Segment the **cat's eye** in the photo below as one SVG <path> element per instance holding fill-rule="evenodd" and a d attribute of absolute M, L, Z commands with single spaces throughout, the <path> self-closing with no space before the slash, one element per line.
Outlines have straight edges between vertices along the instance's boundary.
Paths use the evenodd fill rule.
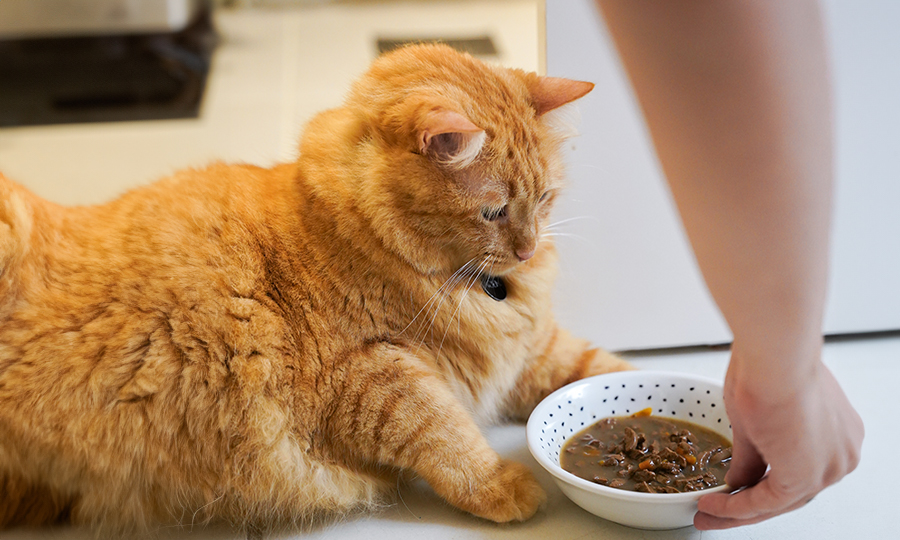
<path fill-rule="evenodd" d="M 543 202 L 549 197 L 550 193 L 550 191 L 545 191 L 541 196 L 539 199 L 539 203 L 542 202 Z"/>
<path fill-rule="evenodd" d="M 482 217 L 487 221 L 491 222 L 506 217 L 507 213 L 507 206 L 505 205 L 501 208 L 482 208 Z"/>

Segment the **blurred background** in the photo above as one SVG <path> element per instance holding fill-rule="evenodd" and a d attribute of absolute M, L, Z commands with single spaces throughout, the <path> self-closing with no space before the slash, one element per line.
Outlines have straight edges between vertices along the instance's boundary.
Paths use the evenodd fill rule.
<path fill-rule="evenodd" d="M 316 112 L 338 105 L 353 79 L 382 51 L 410 40 L 442 40 L 490 61 L 513 67 L 596 82 L 596 89 L 580 102 L 582 136 L 570 148 L 570 186 L 554 218 L 567 221 L 557 242 L 563 258 L 555 308 L 564 325 L 614 351 L 728 343 L 732 337 L 705 288 L 681 228 L 634 99 L 602 23 L 590 0 L 355 0 L 0 0 L 0 171 L 48 199 L 64 204 L 95 204 L 185 167 L 200 167 L 214 160 L 247 162 L 267 166 L 296 157 L 296 144 L 303 126 Z M 892 0 L 825 1 L 834 67 L 837 129 L 837 186 L 830 299 L 824 331 L 832 336 L 900 330 L 900 163 L 896 158 L 900 136 L 900 49 L 900 3 Z"/>

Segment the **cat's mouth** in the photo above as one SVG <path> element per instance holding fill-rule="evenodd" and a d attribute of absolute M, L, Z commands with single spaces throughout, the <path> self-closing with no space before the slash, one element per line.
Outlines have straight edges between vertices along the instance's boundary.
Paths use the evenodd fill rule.
<path fill-rule="evenodd" d="M 499 259 L 486 267 L 482 272 L 482 274 L 491 276 L 502 277 L 512 272 L 521 264 L 519 261 L 506 259 L 507 260 Z"/>

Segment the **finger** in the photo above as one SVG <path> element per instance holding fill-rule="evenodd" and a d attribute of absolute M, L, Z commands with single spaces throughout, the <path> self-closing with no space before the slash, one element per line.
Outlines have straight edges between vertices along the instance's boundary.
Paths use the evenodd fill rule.
<path fill-rule="evenodd" d="M 723 518 L 700 512 L 694 515 L 694 526 L 699 530 L 717 530 L 738 527 L 758 523 L 770 519 L 779 515 L 793 511 L 806 505 L 810 500 L 804 500 L 777 512 L 757 516 L 753 518 L 746 519 Z"/>
<path fill-rule="evenodd" d="M 803 504 L 815 494 L 786 488 L 778 483 L 773 474 L 769 474 L 756 485 L 732 494 L 718 493 L 707 495 L 698 501 L 698 511 L 720 518 L 740 520 L 750 520 L 765 515 L 776 515 L 797 504 Z"/>
<path fill-rule="evenodd" d="M 737 488 L 755 484 L 762 478 L 766 471 L 767 465 L 753 444 L 739 424 L 734 424 L 733 429 L 733 455 L 725 480 L 728 485 Z"/>

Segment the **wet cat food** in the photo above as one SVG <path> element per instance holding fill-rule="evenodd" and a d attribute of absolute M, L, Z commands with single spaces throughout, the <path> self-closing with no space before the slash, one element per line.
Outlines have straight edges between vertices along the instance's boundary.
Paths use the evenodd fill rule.
<path fill-rule="evenodd" d="M 589 481 L 615 488 L 652 493 L 674 493 L 694 491 L 724 484 L 724 478 L 731 460 L 732 443 L 713 431 L 692 423 L 675 419 L 652 416 L 649 408 L 630 416 L 605 418 L 572 437 L 566 442 L 560 455 L 560 465 L 567 471 Z"/>

